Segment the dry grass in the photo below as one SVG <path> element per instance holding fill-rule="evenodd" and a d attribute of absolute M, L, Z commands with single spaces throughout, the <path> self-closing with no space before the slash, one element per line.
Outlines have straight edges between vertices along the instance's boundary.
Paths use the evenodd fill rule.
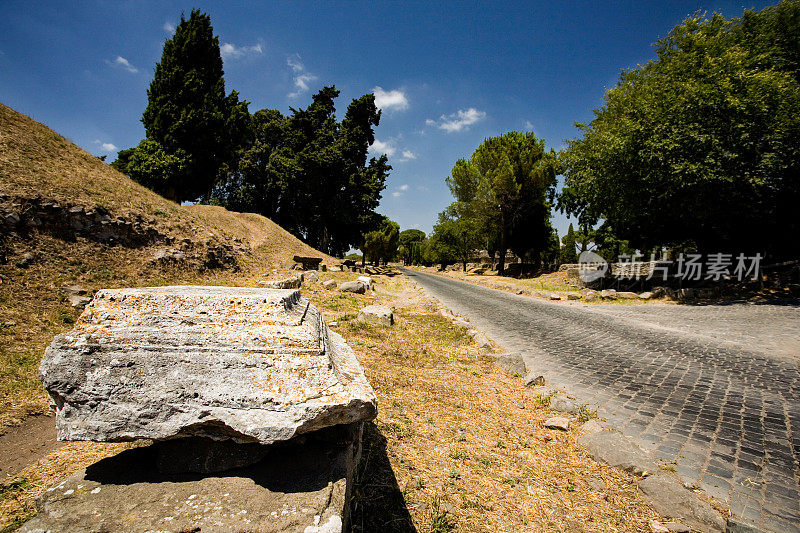
<path fill-rule="evenodd" d="M 578 433 L 543 429 L 542 422 L 552 415 L 517 378 L 500 369 L 460 330 L 442 318 L 404 278 L 380 279 L 377 297 L 341 295 L 314 288 L 308 296 L 339 325 L 332 328 L 342 333 L 356 352 L 379 399 L 379 416 L 374 425 L 384 438 L 391 469 L 415 527 L 421 531 L 431 531 L 436 520 L 449 515 L 459 531 L 641 531 L 656 515 L 637 494 L 634 477 L 592 461 L 576 444 Z M 372 500 L 383 502 L 392 500 L 383 480 L 371 480 L 361 487 L 361 512 L 356 514 L 356 527 L 369 532 L 379 525 L 373 517 L 385 520 L 386 510 L 369 505 Z M 416 302 L 396 311 L 397 324 L 391 328 L 364 325 L 354 320 L 359 308 L 368 303 L 388 303 L 399 300 Z M 591 477 L 604 480 L 607 490 L 591 491 L 586 480 Z M 394 525 L 402 531 L 404 509 L 394 509 Z"/>

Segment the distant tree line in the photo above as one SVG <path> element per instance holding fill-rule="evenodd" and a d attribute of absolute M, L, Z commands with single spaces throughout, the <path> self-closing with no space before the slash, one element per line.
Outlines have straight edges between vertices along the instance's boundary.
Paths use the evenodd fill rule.
<path fill-rule="evenodd" d="M 214 36 L 209 15 L 193 10 L 188 19 L 183 16 L 172 38 L 167 40 L 148 92 L 148 104 L 142 118 L 147 137 L 134 148 L 120 151 L 112 166 L 141 184 L 176 202 L 195 201 L 218 204 L 233 210 L 259 213 L 268 217 L 315 248 L 333 255 L 343 255 L 349 248 L 364 246 L 366 233 L 382 230 L 383 218 L 375 212 L 390 169 L 386 155 L 368 160 L 367 150 L 374 140 L 373 128 L 379 124 L 381 113 L 376 107 L 373 94 L 367 94 L 351 102 L 342 121 L 337 121 L 334 103 L 340 92 L 333 86 L 321 88 L 306 109 L 289 108 L 292 114 L 285 116 L 277 110 L 263 109 L 250 114 L 247 101 L 242 101 L 235 90 L 226 95 L 218 37 Z"/>

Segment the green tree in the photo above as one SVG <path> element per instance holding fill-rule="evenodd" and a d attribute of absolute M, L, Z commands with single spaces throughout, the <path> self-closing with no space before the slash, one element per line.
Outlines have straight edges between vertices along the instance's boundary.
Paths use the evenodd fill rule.
<path fill-rule="evenodd" d="M 203 196 L 208 198 L 222 166 L 230 163 L 246 132 L 248 119 L 247 102 L 240 102 L 236 90 L 226 96 L 218 37 L 214 36 L 209 15 L 193 10 L 187 20 L 183 15 L 173 37 L 165 42 L 161 59 L 156 65 L 153 79 L 148 90 L 148 104 L 142 118 L 148 140 L 158 143 L 167 154 L 174 155 L 184 160 L 179 172 L 162 177 L 167 182 L 161 193 L 174 201 L 195 200 Z"/>
<path fill-rule="evenodd" d="M 419 245 L 424 241 L 426 236 L 425 233 L 417 229 L 408 229 L 403 231 L 399 235 L 399 247 L 398 251 L 405 264 L 417 264 L 421 258 L 420 259 L 419 253 L 420 249 Z"/>
<path fill-rule="evenodd" d="M 399 225 L 387 217 L 383 216 L 378 229 L 368 232 L 364 236 L 364 241 L 361 247 L 362 253 L 362 261 L 370 260 L 374 264 L 382 262 L 386 263 L 394 258 L 397 253 L 399 241 Z"/>
<path fill-rule="evenodd" d="M 655 45 L 657 58 L 633 70 L 623 72 L 616 87 L 606 92 L 605 103 L 589 125 L 578 125 L 583 137 L 571 140 L 560 158 L 566 173 L 565 188 L 559 199 L 559 208 L 578 216 L 582 226 L 602 222 L 606 232 L 642 251 L 664 246 L 688 246 L 702 251 L 767 252 L 777 256 L 797 253 L 785 246 L 785 236 L 797 233 L 800 227 L 795 211 L 800 197 L 800 4 L 794 0 L 729 20 L 720 15 L 689 17 Z"/>
<path fill-rule="evenodd" d="M 446 211 L 439 215 L 439 219 L 433 230 L 430 240 L 431 261 L 444 265 L 450 262 L 457 261 L 462 262 L 462 266 L 466 271 L 466 264 L 480 243 L 480 238 L 478 222 L 474 219 L 466 217 L 455 218 Z"/>
<path fill-rule="evenodd" d="M 168 153 L 158 142 L 145 138 L 131 153 L 127 159 L 126 172 L 131 178 L 168 199 L 175 196 L 173 177 L 186 172 L 187 159 L 184 153 L 180 150 L 175 154 Z"/>
<path fill-rule="evenodd" d="M 572 223 L 570 223 L 567 233 L 561 240 L 562 244 L 560 258 L 561 263 L 576 263 L 578 259 L 576 248 L 576 234 Z"/>
<path fill-rule="evenodd" d="M 237 161 L 229 167 L 226 179 L 214 191 L 215 201 L 230 209 L 255 212 L 267 216 L 293 234 L 319 250 L 339 256 L 350 248 L 361 244 L 365 233 L 378 228 L 382 219 L 375 213 L 391 167 L 385 155 L 367 160 L 367 151 L 374 138 L 373 127 L 379 124 L 380 112 L 375 106 L 372 93 L 352 100 L 341 123 L 336 121 L 334 101 L 340 92 L 330 85 L 317 92 L 306 109 L 291 109 L 292 114 L 288 117 L 275 110 L 262 110 L 255 113 L 250 120 L 249 133 Z"/>
<path fill-rule="evenodd" d="M 447 179 L 451 192 L 457 201 L 450 208 L 453 216 L 472 220 L 482 235 L 488 250 L 498 252 L 500 256 L 498 271 L 503 273 L 506 251 L 510 249 L 519 256 L 543 251 L 549 246 L 552 230 L 550 223 L 551 200 L 556 182 L 556 157 L 553 150 L 546 150 L 544 140 L 537 139 L 533 133 L 508 132 L 500 136 L 487 139 L 477 148 L 470 158 L 457 161 Z"/>

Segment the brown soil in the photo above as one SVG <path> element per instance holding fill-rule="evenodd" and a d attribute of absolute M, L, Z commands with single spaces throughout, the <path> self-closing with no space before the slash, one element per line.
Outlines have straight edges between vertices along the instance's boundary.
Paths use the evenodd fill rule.
<path fill-rule="evenodd" d="M 53 416 L 48 415 L 36 415 L 28 417 L 18 427 L 5 428 L 6 432 L 0 436 L 0 483 L 8 483 L 27 466 L 35 462 L 65 444 L 56 440 L 55 422 Z"/>

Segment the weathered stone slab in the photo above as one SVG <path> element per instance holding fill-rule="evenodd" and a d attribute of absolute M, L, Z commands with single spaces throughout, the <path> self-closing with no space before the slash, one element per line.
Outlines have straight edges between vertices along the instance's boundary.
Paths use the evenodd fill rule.
<path fill-rule="evenodd" d="M 664 517 L 676 519 L 701 532 L 716 532 L 725 530 L 725 522 L 720 514 L 715 511 L 709 504 L 697 498 L 695 494 L 686 488 L 672 476 L 663 474 L 649 477 L 639 482 L 638 487 L 640 491 L 650 499 L 655 510 Z"/>
<path fill-rule="evenodd" d="M 360 294 L 364 294 L 366 291 L 366 286 L 362 283 L 358 281 L 348 281 L 341 284 L 339 288 L 340 292 L 348 292 Z"/>
<path fill-rule="evenodd" d="M 339 532 L 348 529 L 348 505 L 360 452 L 361 423 L 320 430 L 285 442 L 263 447 L 266 451 L 264 459 L 246 469 L 231 470 L 211 476 L 191 474 L 165 474 L 155 467 L 160 443 L 147 447 L 135 448 L 98 462 L 46 491 L 37 501 L 38 516 L 23 525 L 21 531 L 28 533 L 50 531 L 178 531 Z"/>
<path fill-rule="evenodd" d="M 658 467 L 646 452 L 634 444 L 628 438 L 617 432 L 603 431 L 586 434 L 578 440 L 578 444 L 584 448 L 597 460 L 639 476 L 653 474 L 659 471 Z"/>
<path fill-rule="evenodd" d="M 380 305 L 370 305 L 360 310 L 358 314 L 358 321 L 369 324 L 375 324 L 385 326 L 392 326 L 394 323 L 394 319 L 392 309 L 386 306 Z"/>
<path fill-rule="evenodd" d="M 40 377 L 55 405 L 59 440 L 123 441 L 141 438 L 159 440 L 183 437 L 201 437 L 268 444 L 322 428 L 375 418 L 376 398 L 354 354 L 341 337 L 326 327 L 317 309 L 300 296 L 299 291 L 233 287 L 182 287 L 100 290 L 71 331 L 57 336 L 48 348 L 40 366 Z"/>

